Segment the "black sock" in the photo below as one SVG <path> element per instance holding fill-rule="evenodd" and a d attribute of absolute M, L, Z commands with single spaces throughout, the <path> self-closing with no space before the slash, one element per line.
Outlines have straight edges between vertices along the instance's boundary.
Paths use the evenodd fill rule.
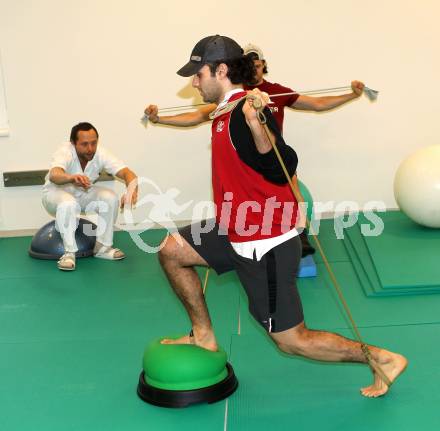
<path fill-rule="evenodd" d="M 307 230 L 304 227 L 304 230 L 299 234 L 302 245 L 302 257 L 306 257 L 305 256 L 314 254 L 316 250 L 315 249 L 309 242 Z"/>

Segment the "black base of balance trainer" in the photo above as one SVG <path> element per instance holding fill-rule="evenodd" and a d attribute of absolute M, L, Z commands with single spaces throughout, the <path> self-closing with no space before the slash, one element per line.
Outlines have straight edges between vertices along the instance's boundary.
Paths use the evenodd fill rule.
<path fill-rule="evenodd" d="M 189 406 L 193 404 L 202 403 L 213 403 L 224 399 L 234 393 L 238 386 L 238 381 L 230 364 L 226 362 L 226 367 L 228 373 L 224 380 L 216 384 L 206 387 L 190 390 L 166 390 L 157 388 L 150 385 L 145 382 L 144 371 L 140 374 L 139 383 L 137 389 L 137 393 L 140 398 L 146 402 L 161 407 L 180 408 Z"/>

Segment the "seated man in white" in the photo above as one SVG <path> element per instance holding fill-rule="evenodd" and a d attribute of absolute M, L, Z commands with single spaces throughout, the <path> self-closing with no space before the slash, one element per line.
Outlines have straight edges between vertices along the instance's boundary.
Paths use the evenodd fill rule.
<path fill-rule="evenodd" d="M 54 154 L 50 168 L 43 190 L 43 205 L 50 214 L 56 217 L 56 226 L 62 236 L 65 252 L 58 262 L 58 268 L 62 270 L 75 270 L 75 254 L 78 250 L 75 238 L 75 231 L 81 211 L 98 213 L 98 222 L 96 232 L 96 243 L 94 251 L 94 257 L 112 260 L 124 259 L 125 255 L 121 250 L 113 247 L 113 231 L 119 208 L 119 199 L 115 192 L 109 189 L 94 185 L 102 169 L 123 180 L 127 187 L 132 184 L 121 200 L 121 209 L 126 205 L 133 206 L 137 200 L 137 176 L 124 163 L 98 144 L 99 135 L 95 127 L 89 123 L 79 123 L 71 129 L 70 142 L 64 143 Z"/>

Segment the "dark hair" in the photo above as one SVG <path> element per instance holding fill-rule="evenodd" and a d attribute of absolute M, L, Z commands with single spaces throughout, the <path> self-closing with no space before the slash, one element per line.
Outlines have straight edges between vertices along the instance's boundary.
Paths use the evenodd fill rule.
<path fill-rule="evenodd" d="M 252 60 L 246 56 L 242 56 L 234 59 L 228 60 L 218 60 L 213 63 L 208 63 L 212 76 L 214 76 L 219 65 L 222 64 L 226 64 L 228 68 L 227 76 L 232 84 L 247 84 L 251 82 L 255 79 L 255 68 L 254 64 Z"/>
<path fill-rule="evenodd" d="M 259 58 L 259 55 L 255 52 L 251 52 L 246 55 L 246 56 L 250 58 L 254 61 L 255 60 L 261 60 L 263 63 L 263 74 L 267 74 L 268 72 L 266 61 Z"/>
<path fill-rule="evenodd" d="M 79 131 L 88 131 L 92 129 L 94 130 L 99 139 L 99 135 L 97 130 L 91 123 L 85 122 L 81 122 L 76 125 L 71 129 L 70 140 L 71 143 L 75 143 L 77 141 L 78 137 L 78 135 L 77 137 Z"/>

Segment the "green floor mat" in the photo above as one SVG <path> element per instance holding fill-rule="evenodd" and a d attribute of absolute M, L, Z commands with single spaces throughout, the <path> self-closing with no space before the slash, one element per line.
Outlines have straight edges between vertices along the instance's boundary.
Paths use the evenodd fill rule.
<path fill-rule="evenodd" d="M 156 255 L 145 253 L 127 243 L 124 249 L 129 251 L 127 259 L 120 262 L 109 262 L 91 258 L 81 260 L 77 271 L 70 273 L 58 271 L 52 261 L 31 260 L 23 251 L 24 238 L 10 243 L 18 259 L 28 265 L 9 268 L 8 277 L 0 279 L 0 372 L 3 376 L 2 385 L 1 406 L 0 429 L 11 430 L 34 429 L 57 430 L 94 430 L 99 429 L 132 430 L 158 429 L 167 430 L 183 429 L 223 429 L 225 401 L 211 406 L 198 406 L 184 410 L 172 410 L 153 407 L 138 400 L 135 391 L 144 348 L 152 339 L 162 336 L 183 334 L 189 331 L 191 325 L 184 309 L 176 297 L 161 269 Z M 234 273 L 218 277 L 213 271 L 210 276 L 206 297 L 219 343 L 229 352 L 230 348 L 230 333 L 237 333 L 238 321 L 239 297 Z M 139 268 L 132 268 L 132 260 L 138 261 Z M 202 279 L 205 269 L 199 269 Z M 26 405 L 26 415 L 20 414 Z"/>
<path fill-rule="evenodd" d="M 371 375 L 367 367 L 357 364 L 329 364 L 290 357 L 279 353 L 267 339 L 257 339 L 251 336 L 233 336 L 232 347 L 232 359 L 240 384 L 238 391 L 229 401 L 227 430 L 231 431 L 288 430 L 354 430 L 359 431 L 375 429 L 382 431 L 412 431 L 418 429 L 437 431 L 440 420 L 439 405 L 440 395 L 438 390 L 440 349 L 431 350 L 431 343 L 425 341 L 436 339 L 440 329 L 440 325 L 423 325 L 365 329 L 365 339 L 407 355 L 410 361 L 409 368 L 396 383 L 386 397 L 378 399 L 366 399 L 359 394 L 359 388 L 370 383 Z"/>
<path fill-rule="evenodd" d="M 12 277 L 18 277 L 35 273 L 39 273 L 43 274 L 42 267 L 47 268 L 56 264 L 56 262 L 33 259 L 28 255 L 28 250 L 32 237 L 16 237 L 14 238 L 2 238 L 0 250 L 0 260 L 1 264 L 0 279 Z"/>
<path fill-rule="evenodd" d="M 191 325 L 184 309 L 176 297 L 165 276 L 161 273 L 157 259 L 151 259 L 149 265 L 157 267 L 158 274 L 120 274 L 119 277 L 108 276 L 102 271 L 92 267 L 87 271 L 79 270 L 74 273 L 65 273 L 55 270 L 50 271 L 50 276 L 34 277 L 8 278 L 0 281 L 0 293 L 2 300 L 0 307 L 0 342 L 14 342 L 69 339 L 86 339 L 108 337 L 123 338 L 129 333 L 145 334 L 144 341 L 169 334 L 177 334 L 189 332 Z M 214 326 L 220 343 L 226 348 L 231 333 L 236 333 L 238 325 L 239 296 L 235 279 L 228 275 L 218 277 L 213 273 L 210 278 L 206 295 Z M 99 261 L 91 259 L 91 262 L 99 266 Z"/>
<path fill-rule="evenodd" d="M 329 365 L 285 357 L 277 351 L 264 332 L 248 314 L 245 295 L 234 272 L 219 276 L 211 272 L 206 297 L 219 343 L 228 351 L 240 383 L 239 390 L 225 402 L 175 410 L 154 407 L 140 401 L 135 393 L 144 347 L 153 338 L 188 331 L 190 324 L 185 312 L 162 272 L 156 255 L 142 252 L 125 232 L 115 233 L 115 244 L 127 253 L 128 258 L 120 262 L 109 262 L 91 258 L 78 260 L 78 271 L 66 273 L 56 270 L 55 262 L 30 259 L 26 253 L 31 237 L 2 239 L 0 246 L 0 371 L 2 377 L 0 429 L 9 431 L 36 430 L 113 430 L 117 431 L 146 430 L 274 430 L 361 430 L 374 428 L 380 430 L 436 430 L 440 421 L 438 410 L 439 352 L 436 346 L 440 325 L 427 323 L 440 323 L 440 295 L 366 297 L 342 241 L 334 239 L 333 222 L 326 221 L 320 235 L 328 250 L 329 259 L 363 335 L 366 341 L 398 350 L 409 356 L 411 366 L 389 396 L 380 400 L 367 400 L 358 395 L 357 388 L 370 379 L 366 367 L 347 364 Z M 347 321 L 323 264 L 318 262 L 318 277 L 298 280 L 308 326 L 318 329 L 342 330 L 345 335 L 351 336 Z M 151 244 L 159 244 L 164 231 L 148 231 L 142 235 Z M 199 269 L 202 279 L 205 270 Z"/>
<path fill-rule="evenodd" d="M 371 256 L 366 246 L 364 239 L 358 226 L 353 227 L 345 230 L 345 235 L 344 244 L 351 259 L 354 269 L 358 276 L 361 285 L 364 291 L 367 296 L 383 296 L 406 295 L 415 295 L 440 292 L 440 286 L 422 287 L 418 287 L 414 288 L 410 286 L 390 289 L 386 289 L 382 286 L 375 267 L 371 259 Z"/>
<path fill-rule="evenodd" d="M 338 240 L 336 236 L 334 224 L 334 220 L 325 219 L 320 221 L 318 233 L 318 238 L 320 242 L 325 254 L 328 261 L 333 262 L 344 261 L 348 261 L 349 258 L 343 244 L 343 240 Z M 316 263 L 320 263 L 323 261 L 320 254 L 317 249 L 313 257 Z M 309 237 L 309 241 L 316 250 L 316 245 L 313 238 Z"/>
<path fill-rule="evenodd" d="M 335 227 L 335 219 L 323 219 L 319 220 L 313 221 L 313 226 L 307 231 L 310 233 L 313 231 L 319 235 L 320 239 L 327 238 L 333 239 L 336 238 Z"/>
<path fill-rule="evenodd" d="M 114 262 L 101 260 L 92 258 L 93 257 L 77 259 L 77 270 L 70 274 L 71 277 L 81 277 L 81 270 L 87 274 L 90 274 L 90 268 L 98 268 L 100 272 L 103 271 L 108 275 L 112 275 L 118 277 L 121 272 L 126 273 L 140 273 L 153 272 L 157 274 L 162 270 L 156 265 L 152 266 L 148 264 L 149 261 L 157 259 L 157 255 L 145 252 L 138 247 L 127 232 L 115 232 L 114 237 L 114 242 L 115 246 L 122 249 L 128 257 L 122 261 Z M 31 258 L 28 254 L 28 249 L 33 237 L 28 236 L 24 237 L 8 238 L 3 238 L 0 250 L 0 258 L 1 264 L 0 279 L 14 277 L 20 277 L 23 275 L 31 275 L 39 277 L 43 277 L 47 275 L 47 271 L 52 271 L 56 273 L 60 273 L 59 277 L 66 275 L 57 269 L 56 264 L 56 260 L 40 260 Z M 165 230 L 149 230 L 141 234 L 141 238 L 151 247 L 155 247 L 159 245 L 165 234 Z"/>
<path fill-rule="evenodd" d="M 362 252 L 367 251 L 362 248 L 364 244 L 362 240 L 357 242 L 355 241 L 356 236 L 355 234 L 357 229 L 355 227 L 350 229 L 345 230 L 344 243 L 354 269 L 364 292 L 368 296 L 379 296 L 382 289 L 373 265 L 372 265 L 371 260 L 368 255 L 367 256 Z M 366 270 L 368 266 L 369 272 Z"/>
<path fill-rule="evenodd" d="M 19 342 L 32 340 L 83 339 L 110 337 L 125 337 L 127 333 L 146 332 L 151 328 L 158 332 L 165 332 L 186 330 L 189 324 L 184 311 L 168 286 L 165 277 L 151 276 L 147 279 L 134 275 L 119 278 L 103 278 L 99 284 L 91 280 L 86 280 L 82 283 L 66 279 L 62 285 L 50 277 L 42 278 L 25 277 L 2 280 L 0 291 L 2 302 L 0 309 L 0 341 Z"/>
<path fill-rule="evenodd" d="M 57 431 L 89 431 L 104 430 L 127 431 L 164 430 L 223 430 L 225 410 L 225 401 L 210 405 L 201 405 L 186 409 L 170 409 L 155 407 L 141 401 L 136 394 L 137 383 L 142 364 L 143 345 L 127 337 L 121 340 L 115 339 L 101 340 L 0 344 L 0 373 L 2 377 L 2 389 L 0 393 L 1 414 L 0 419 L 0 429 L 10 431 L 34 430 Z"/>
<path fill-rule="evenodd" d="M 381 236 L 364 236 L 364 240 L 368 249 L 382 285 L 384 289 L 408 287 L 414 288 L 435 286 L 439 288 L 440 280 L 439 264 L 440 258 L 440 229 L 430 229 L 417 225 L 401 212 L 397 211 L 393 211 L 380 214 L 385 226 Z M 363 224 L 369 226 L 369 221 L 360 213 L 358 224 Z"/>
<path fill-rule="evenodd" d="M 329 262 L 340 262 L 349 261 L 349 257 L 344 247 L 343 241 L 335 238 L 323 238 L 319 237 L 319 240 L 326 257 Z M 312 238 L 310 242 L 316 250 L 315 254 L 313 256 L 315 263 L 322 263 L 323 260 Z"/>

